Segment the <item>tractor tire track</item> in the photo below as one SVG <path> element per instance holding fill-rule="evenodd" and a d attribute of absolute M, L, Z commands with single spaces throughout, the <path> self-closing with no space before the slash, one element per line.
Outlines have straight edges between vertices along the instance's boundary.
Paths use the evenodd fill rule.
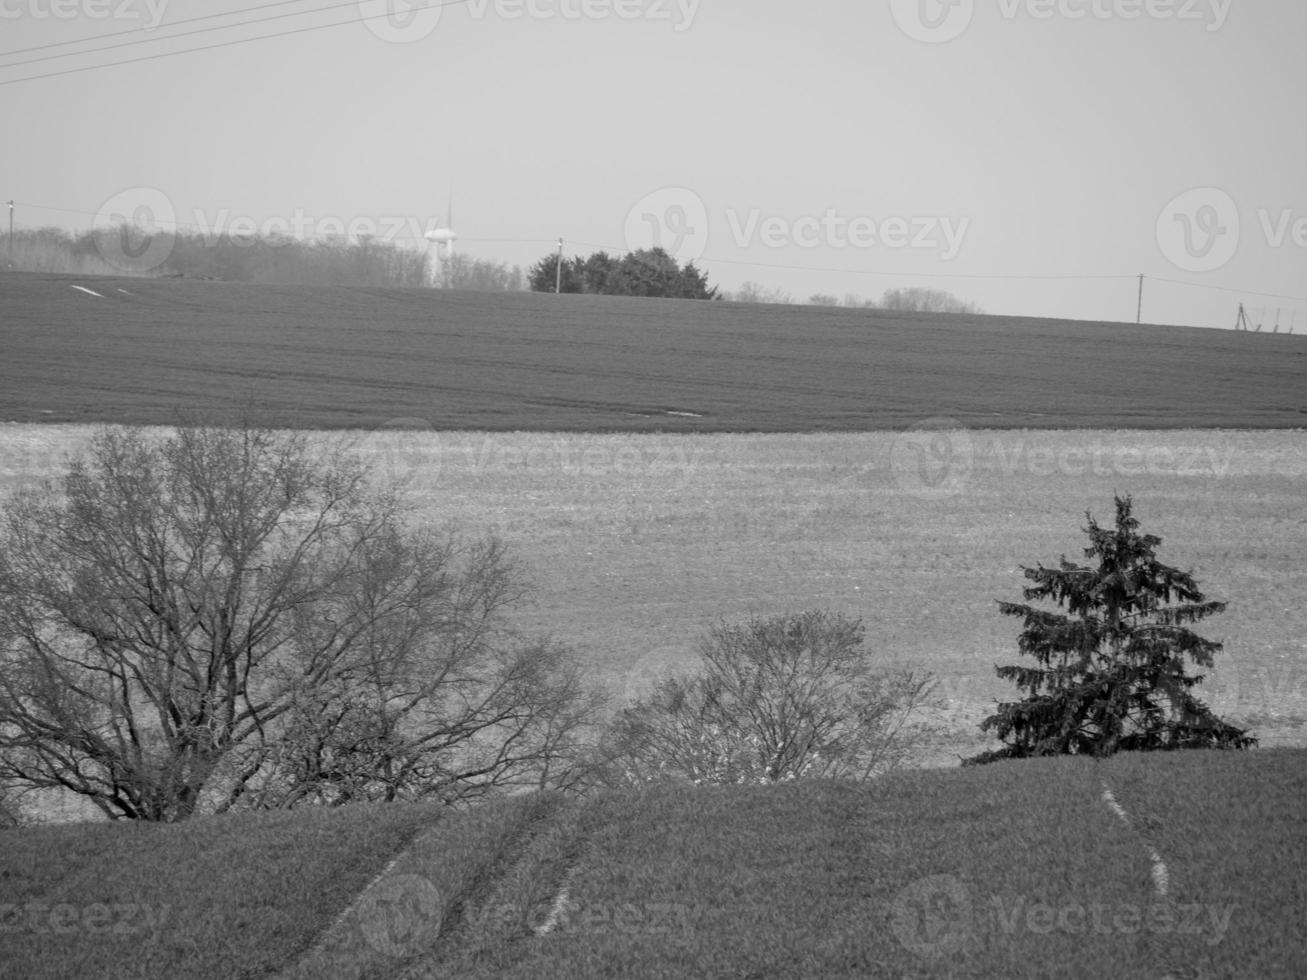
<path fill-rule="evenodd" d="M 496 970 L 506 970 L 525 953 L 524 944 L 558 930 L 565 920 L 570 900 L 569 888 L 595 830 L 595 817 L 584 801 L 566 801 L 547 796 L 536 811 L 494 855 L 461 893 L 453 897 L 434 943 L 387 975 L 387 980 L 431 980 L 472 975 L 492 964 Z"/>

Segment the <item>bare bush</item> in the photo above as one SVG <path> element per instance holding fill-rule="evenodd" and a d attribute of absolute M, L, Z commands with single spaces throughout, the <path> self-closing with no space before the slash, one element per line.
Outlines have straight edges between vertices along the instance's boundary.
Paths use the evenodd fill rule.
<path fill-rule="evenodd" d="M 665 778 L 711 783 L 773 782 L 822 777 L 865 780 L 902 766 L 918 749 L 927 731 L 913 719 L 931 696 L 935 680 L 914 670 L 881 670 L 863 646 L 862 622 L 823 610 L 714 627 L 700 645 L 703 667 L 698 675 L 665 678 L 649 696 L 622 710 L 611 723 L 610 777 L 614 782 L 643 783 Z"/>

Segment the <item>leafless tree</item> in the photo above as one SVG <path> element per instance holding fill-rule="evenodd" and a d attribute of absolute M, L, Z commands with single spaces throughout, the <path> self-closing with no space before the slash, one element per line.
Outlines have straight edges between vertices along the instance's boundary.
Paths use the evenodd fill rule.
<path fill-rule="evenodd" d="M 946 291 L 922 287 L 903 288 L 887 290 L 883 295 L 878 307 L 885 310 L 977 314 L 983 312 L 978 305 L 961 299 Z"/>
<path fill-rule="evenodd" d="M 165 821 L 241 806 L 261 807 L 405 798 L 468 799 L 511 786 L 565 783 L 585 726 L 600 706 L 564 650 L 545 642 L 525 642 L 507 626 L 507 613 L 524 593 L 502 544 L 492 538 L 462 544 L 454 535 L 411 526 L 397 494 L 373 485 L 360 461 L 296 435 L 251 427 L 189 426 L 164 436 L 137 429 L 103 429 L 58 484 L 22 491 L 10 501 L 0 525 L 0 777 L 31 787 L 58 787 L 87 797 L 109 816 Z"/>
<path fill-rule="evenodd" d="M 867 779 L 903 765 L 928 732 L 914 721 L 915 713 L 929 701 L 935 683 L 928 674 L 880 668 L 863 646 L 862 622 L 820 610 L 714 627 L 699 646 L 704 665 L 698 675 L 668 677 L 649 696 L 622 710 L 612 721 L 609 779 L 637 783 L 669 778 L 706 782 L 769 782 L 818 777 Z"/>
<path fill-rule="evenodd" d="M 793 295 L 780 288 L 770 288 L 753 281 L 745 281 L 737 292 L 726 294 L 724 298 L 731 301 L 746 303 L 773 304 L 794 304 Z"/>

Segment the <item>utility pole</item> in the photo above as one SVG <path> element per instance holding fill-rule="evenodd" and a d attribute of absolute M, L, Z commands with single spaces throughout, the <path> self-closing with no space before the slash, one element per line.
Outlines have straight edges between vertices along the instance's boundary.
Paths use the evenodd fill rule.
<path fill-rule="evenodd" d="M 1142 302 L 1144 278 L 1144 274 L 1139 275 L 1138 299 L 1136 323 L 1141 324 Z"/>
<path fill-rule="evenodd" d="M 561 266 L 563 258 L 563 237 L 558 238 L 558 255 L 556 265 L 556 272 L 555 295 L 560 294 L 561 290 Z"/>
<path fill-rule="evenodd" d="M 8 260 L 8 267 L 11 271 L 13 267 L 13 240 L 14 202 L 12 199 L 7 202 L 8 212 L 8 238 L 7 242 Z"/>

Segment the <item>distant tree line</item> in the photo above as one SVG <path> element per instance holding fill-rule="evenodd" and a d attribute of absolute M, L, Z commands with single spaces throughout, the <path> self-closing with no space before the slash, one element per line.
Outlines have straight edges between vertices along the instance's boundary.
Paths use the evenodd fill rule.
<path fill-rule="evenodd" d="M 602 250 L 586 256 L 558 257 L 552 251 L 525 271 L 520 266 L 457 254 L 435 269 L 427 252 L 370 236 L 349 240 L 340 235 L 310 241 L 281 234 L 219 234 L 181 231 L 158 233 L 167 237 L 161 244 L 139 229 L 126 225 L 72 233 L 60 228 L 16 229 L 5 251 L 6 266 L 16 271 L 102 275 L 171 276 L 245 282 L 317 285 L 358 285 L 380 287 L 423 287 L 438 281 L 442 287 L 480 291 L 534 291 L 594 294 L 725 300 L 750 303 L 795 304 L 797 299 L 784 289 L 747 281 L 734 292 L 721 292 L 692 261 L 681 265 L 662 248 L 636 250 L 619 257 Z M 917 312 L 983 314 L 981 307 L 937 288 L 911 287 L 887 290 L 877 301 L 849 293 L 842 298 L 819 292 L 808 297 L 807 305 Z"/>
<path fill-rule="evenodd" d="M 221 235 L 169 231 L 159 247 L 152 247 L 152 239 L 134 227 L 100 228 L 75 234 L 54 227 L 15 231 L 10 262 L 16 271 L 72 273 L 76 274 L 173 276 L 247 282 L 319 285 L 359 285 L 385 287 L 421 287 L 431 284 L 433 271 L 428 253 L 367 235 L 351 240 L 335 236 L 319 240 L 304 240 L 280 234 Z M 487 291 L 522 290 L 526 284 L 521 267 L 458 254 L 445 263 L 439 274 L 446 287 Z"/>
<path fill-rule="evenodd" d="M 619 258 L 601 250 L 588 256 L 560 257 L 555 253 L 545 256 L 530 268 L 527 275 L 529 287 L 532 291 L 634 296 L 711 300 L 718 298 L 718 289 L 709 285 L 705 275 L 689 261 L 683 267 L 661 247 L 631 251 Z"/>
<path fill-rule="evenodd" d="M 961 299 L 946 291 L 921 287 L 888 289 L 879 300 L 866 298 L 850 292 L 841 299 L 833 294 L 817 293 L 808 296 L 807 305 L 898 311 L 979 314 L 984 312 L 978 305 Z M 796 303 L 795 297 L 784 289 L 765 286 L 753 281 L 745 281 L 737 291 L 721 294 L 723 299 L 736 302 L 792 305 Z"/>

